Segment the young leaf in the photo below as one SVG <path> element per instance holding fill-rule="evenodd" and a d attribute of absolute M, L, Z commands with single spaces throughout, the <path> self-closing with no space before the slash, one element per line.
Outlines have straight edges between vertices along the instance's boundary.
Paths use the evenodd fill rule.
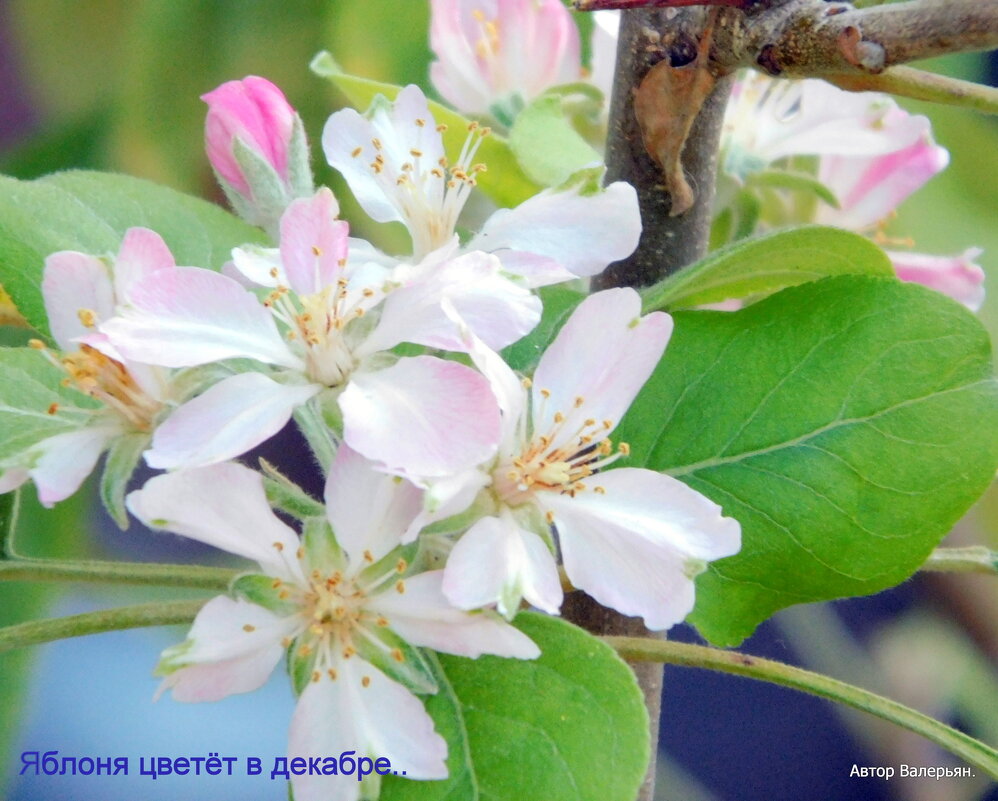
<path fill-rule="evenodd" d="M 777 609 L 797 603 L 868 594 L 896 585 L 911 575 L 993 478 L 998 460 L 998 385 L 993 378 L 988 334 L 972 314 L 946 297 L 918 285 L 860 277 L 839 277 L 788 289 L 736 313 L 695 312 L 675 314 L 676 330 L 664 357 L 618 429 L 619 438 L 632 444 L 631 466 L 644 466 L 676 476 L 718 503 L 742 524 L 742 552 L 714 563 L 697 580 L 697 604 L 690 621 L 715 645 L 734 646 Z"/>
<path fill-rule="evenodd" d="M 837 275 L 869 275 L 889 277 L 894 275 L 890 261 L 883 251 L 866 238 L 837 228 L 818 226 L 807 226 L 776 232 L 733 244 L 714 252 L 699 262 L 643 290 L 645 311 L 683 309 L 763 293 L 770 293 L 786 287 Z"/>
<path fill-rule="evenodd" d="M 477 182 L 480 190 L 500 206 L 513 207 L 541 191 L 540 187 L 526 175 L 519 165 L 506 139 L 494 133 L 483 139 L 475 160 L 486 164 L 489 171 L 478 175 Z M 402 87 L 378 82 L 344 73 L 328 52 L 322 52 L 315 57 L 310 66 L 314 73 L 331 81 L 348 99 L 355 108 L 364 112 L 379 93 L 392 102 Z M 429 101 L 429 108 L 437 123 L 448 126 L 443 138 L 446 151 L 453 158 L 459 153 L 465 140 L 471 120 L 433 101 Z"/>
<path fill-rule="evenodd" d="M 445 799 L 511 801 L 534 798 L 550 801 L 634 801 L 649 759 L 647 714 L 632 672 L 607 646 L 565 621 L 533 613 L 520 613 L 514 624 L 541 646 L 542 656 L 536 661 L 481 657 L 475 660 L 439 654 L 441 692 L 428 699 L 427 708 L 450 749 L 447 781 L 417 783 L 386 776 L 381 801 L 435 801 Z"/>
<path fill-rule="evenodd" d="M 163 237 L 179 264 L 219 269 L 235 246 L 264 240 L 262 231 L 246 224 L 215 205 L 143 180 L 121 175 L 79 171 L 55 174 L 33 181 L 20 181 L 0 176 L 0 285 L 10 296 L 18 310 L 37 331 L 48 332 L 40 285 L 46 256 L 60 250 L 76 250 L 95 255 L 116 253 L 125 230 L 136 225 L 152 228 Z"/>
<path fill-rule="evenodd" d="M 520 165 L 529 178 L 541 185 L 550 187 L 560 185 L 581 168 L 601 163 L 601 157 L 573 128 L 563 110 L 563 101 L 559 95 L 545 94 L 535 99 L 518 114 L 510 131 L 509 144 Z"/>

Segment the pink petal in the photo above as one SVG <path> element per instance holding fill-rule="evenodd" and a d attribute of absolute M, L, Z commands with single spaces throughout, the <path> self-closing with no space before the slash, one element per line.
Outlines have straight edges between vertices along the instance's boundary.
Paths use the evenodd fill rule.
<path fill-rule="evenodd" d="M 280 221 L 280 251 L 284 269 L 293 291 L 299 295 L 311 295 L 333 285 L 343 270 L 348 251 L 349 225 L 336 219 L 339 212 L 339 206 L 332 192 L 323 186 L 314 197 L 298 199 L 289 205 Z"/>
<path fill-rule="evenodd" d="M 368 551 L 376 562 L 400 544 L 401 538 L 422 510 L 422 492 L 410 482 L 375 470 L 373 464 L 344 444 L 340 446 L 327 477 L 324 496 L 328 516 L 337 541 L 350 557 L 352 567 L 357 569 L 364 564 L 364 552 Z"/>
<path fill-rule="evenodd" d="M 899 278 L 903 280 L 918 283 L 945 294 L 951 297 L 974 311 L 979 310 L 984 300 L 984 271 L 974 261 L 984 252 L 978 248 L 968 248 L 961 256 L 944 257 L 908 252 L 887 252 Z"/>
<path fill-rule="evenodd" d="M 299 584 L 305 584 L 296 554 L 299 544 L 297 534 L 274 515 L 266 498 L 261 475 L 239 464 L 223 463 L 154 477 L 141 489 L 128 494 L 126 501 L 129 510 L 147 526 L 167 530 L 257 562 L 266 573 Z"/>
<path fill-rule="evenodd" d="M 475 371 L 463 365 L 429 356 L 402 359 L 384 370 L 356 373 L 339 400 L 344 422 L 344 438 L 351 447 L 370 459 L 381 463 L 389 472 L 418 477 L 444 476 L 481 463 L 495 452 L 499 434 L 499 411 L 487 381 Z"/>
<path fill-rule="evenodd" d="M 571 439 L 586 419 L 611 422 L 607 432 L 617 425 L 636 395 L 658 364 L 672 331 L 672 320 L 668 315 L 660 312 L 640 317 L 641 297 L 632 289 L 621 288 L 602 291 L 588 297 L 577 307 L 542 357 L 533 377 L 532 392 L 532 413 L 535 433 L 542 434 L 557 428 L 557 441 Z M 554 423 L 558 412 L 566 417 L 562 425 Z M 542 397 L 545 390 L 551 394 L 549 398 Z"/>
<path fill-rule="evenodd" d="M 53 337 L 63 351 L 73 351 L 78 347 L 74 339 L 93 332 L 92 328 L 86 327 L 80 319 L 80 310 L 86 310 L 94 314 L 95 322 L 107 321 L 115 312 L 115 297 L 112 282 L 107 266 L 101 259 L 74 251 L 61 251 L 46 257 L 42 286 L 46 312 Z"/>
<path fill-rule="evenodd" d="M 131 285 L 160 270 L 170 270 L 176 267 L 174 258 L 168 247 L 160 235 L 149 229 L 134 226 L 126 231 L 114 265 L 114 280 L 118 303 L 128 303 Z"/>
<path fill-rule="evenodd" d="M 102 324 L 99 328 L 127 358 L 168 367 L 192 366 L 234 357 L 245 357 L 300 370 L 304 365 L 291 351 L 279 332 L 269 311 L 249 292 L 232 279 L 212 271 L 199 268 L 181 267 L 174 270 L 160 270 L 132 286 L 130 294 L 133 308 L 122 309 L 120 315 Z"/>
<path fill-rule="evenodd" d="M 259 373 L 243 373 L 225 379 L 175 410 L 155 431 L 151 449 L 145 453 L 146 462 L 153 468 L 168 469 L 199 467 L 224 461 L 239 456 L 274 435 L 286 425 L 295 409 L 322 390 L 318 385 L 282 385 Z"/>

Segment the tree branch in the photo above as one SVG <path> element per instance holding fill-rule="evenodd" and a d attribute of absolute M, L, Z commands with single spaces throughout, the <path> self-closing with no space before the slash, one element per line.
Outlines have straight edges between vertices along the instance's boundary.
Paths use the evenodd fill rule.
<path fill-rule="evenodd" d="M 877 91 L 914 99 L 959 107 L 990 114 L 998 114 L 998 88 L 988 86 L 904 66 L 896 66 L 877 74 L 834 74 L 824 76 L 825 80 L 847 91 Z"/>
<path fill-rule="evenodd" d="M 793 77 L 878 73 L 894 65 L 950 53 L 998 48 L 998 3 L 982 0 L 914 0 L 858 9 L 847 3 L 822 0 L 699 0 L 698 5 L 725 6 L 740 9 L 715 39 L 710 58 L 722 71 L 754 66 L 774 76 Z M 695 0 L 577 0 L 576 7 L 582 10 L 654 6 L 674 8 L 691 4 Z"/>

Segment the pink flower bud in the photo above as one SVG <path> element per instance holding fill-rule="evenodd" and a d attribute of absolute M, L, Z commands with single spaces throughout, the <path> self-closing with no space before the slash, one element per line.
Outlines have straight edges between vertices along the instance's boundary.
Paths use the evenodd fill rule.
<path fill-rule="evenodd" d="M 903 252 L 888 252 L 898 277 L 905 281 L 916 282 L 947 295 L 975 311 L 979 309 L 984 299 L 983 283 L 985 275 L 981 267 L 973 262 L 982 254 L 981 248 L 969 248 L 960 256 L 943 257 L 924 254 Z"/>
<path fill-rule="evenodd" d="M 438 60 L 431 65 L 431 80 L 442 96 L 460 111 L 473 113 L 490 111 L 518 96 L 519 102 L 528 101 L 551 86 L 579 80 L 581 73 L 580 46 L 578 30 L 562 0 L 432 0 L 431 46 Z"/>
<path fill-rule="evenodd" d="M 279 88 L 265 78 L 250 76 L 240 81 L 229 81 L 201 97 L 209 106 L 205 127 L 206 150 L 210 161 L 218 175 L 236 191 L 245 196 L 251 195 L 251 186 L 232 152 L 236 138 L 272 166 L 283 182 L 288 180 L 288 156 L 296 115 Z"/>

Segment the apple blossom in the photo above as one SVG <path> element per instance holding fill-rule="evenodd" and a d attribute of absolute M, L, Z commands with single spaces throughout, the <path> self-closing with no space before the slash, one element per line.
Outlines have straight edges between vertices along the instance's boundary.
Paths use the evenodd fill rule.
<path fill-rule="evenodd" d="M 945 257 L 916 253 L 893 251 L 887 251 L 899 278 L 903 280 L 919 283 L 949 296 L 963 304 L 973 311 L 979 310 L 984 300 L 984 292 L 983 283 L 985 275 L 981 267 L 974 262 L 982 253 L 981 248 L 968 248 L 960 256 Z"/>
<path fill-rule="evenodd" d="M 432 0 L 430 38 L 432 48 L 437 59 L 430 67 L 430 79 L 442 96 L 456 108 L 467 113 L 490 113 L 505 124 L 509 124 L 524 104 L 551 86 L 577 81 L 581 75 L 580 45 L 578 31 L 569 11 L 560 0 Z"/>
<path fill-rule="evenodd" d="M 884 94 L 846 92 L 818 79 L 794 81 L 772 79 L 751 71 L 743 76 L 733 90 L 725 117 L 722 141 L 723 166 L 726 173 L 741 179 L 779 159 L 797 155 L 877 156 L 896 152 L 925 139 L 929 135 L 930 124 L 927 118 L 907 114 L 899 110 L 895 102 Z"/>
<path fill-rule="evenodd" d="M 227 82 L 201 97 L 209 106 L 205 124 L 206 152 L 219 181 L 236 211 L 250 222 L 270 228 L 277 220 L 293 198 L 311 195 L 313 190 L 308 151 L 302 122 L 279 88 L 265 78 L 249 76 L 241 80 Z"/>
<path fill-rule="evenodd" d="M 609 437 L 660 358 L 672 331 L 672 319 L 662 312 L 640 317 L 640 298 L 633 289 L 613 289 L 593 294 L 579 305 L 540 360 L 532 381 L 520 382 L 504 362 L 480 344 L 469 349 L 478 366 L 490 379 L 503 412 L 503 434 L 497 457 L 466 476 L 469 482 L 481 484 L 484 472 L 487 486 L 476 507 L 487 511 L 456 541 L 445 568 L 444 590 L 450 600 L 465 610 L 496 602 L 501 613 L 512 616 L 522 599 L 548 612 L 556 613 L 563 597 L 548 536 L 553 525 L 568 578 L 596 600 L 627 615 L 641 615 L 650 629 L 665 629 L 683 619 L 693 606 L 693 579 L 707 561 L 736 553 L 741 545 L 738 522 L 722 516 L 719 506 L 678 480 L 650 470 L 635 468 L 606 469 L 630 451 L 625 443 L 615 450 Z"/>
<path fill-rule="evenodd" d="M 272 289 L 263 302 L 233 278 L 205 269 L 179 268 L 152 275 L 133 289 L 131 305 L 100 327 L 123 353 L 167 366 L 191 366 L 236 357 L 253 359 L 279 369 L 229 376 L 175 411 L 157 431 L 146 459 L 151 466 L 167 469 L 205 465 L 237 456 L 280 430 L 295 410 L 321 394 L 339 405 L 345 441 L 355 449 L 393 469 L 418 475 L 445 475 L 494 453 L 499 421 L 486 380 L 470 367 L 430 356 L 397 358 L 388 352 L 403 341 L 437 348 L 462 349 L 462 340 L 439 305 L 447 297 L 492 347 L 504 347 L 527 333 L 540 318 L 540 302 L 527 291 L 500 277 L 498 259 L 477 251 L 449 261 L 391 269 L 381 264 L 345 258 L 349 248 L 347 223 L 337 220 L 338 206 L 330 190 L 322 189 L 312 198 L 295 200 L 282 217 L 280 250 L 235 250 L 234 265 L 249 281 Z"/>
<path fill-rule="evenodd" d="M 417 86 L 402 88 L 393 104 L 376 99 L 368 118 L 349 108 L 337 112 L 327 121 L 321 141 L 329 163 L 343 174 L 362 208 L 377 222 L 404 222 L 413 240 L 414 260 L 419 261 L 436 249 L 452 246 L 459 216 L 485 165 L 473 160 L 487 130 L 472 122 L 467 141 L 453 164 L 445 154 L 441 132 L 429 110 L 425 96 Z M 636 192 L 628 183 L 616 182 L 601 191 L 583 179 L 562 190 L 547 190 L 512 209 L 501 209 L 485 222 L 480 233 L 467 244 L 466 251 L 479 249 L 497 253 L 506 272 L 520 277 L 530 287 L 598 274 L 610 263 L 629 255 L 637 245 L 641 228 Z"/>
<path fill-rule="evenodd" d="M 149 436 L 172 394 L 168 371 L 123 356 L 95 327 L 112 316 L 119 305 L 127 302 L 135 285 L 145 278 L 176 267 L 171 253 L 158 234 L 140 227 L 127 230 L 111 269 L 105 259 L 74 251 L 60 251 L 47 257 L 41 286 L 52 335 L 61 351 L 58 355 L 49 351 L 40 340 L 31 343 L 67 375 L 65 383 L 98 402 L 93 406 L 83 404 L 72 409 L 49 409 L 49 414 L 72 413 L 74 430 L 65 431 L 34 444 L 0 465 L 0 492 L 11 491 L 30 479 L 34 480 L 41 503 L 49 507 L 73 494 L 93 469 L 100 455 L 122 437 L 134 434 Z"/>
<path fill-rule="evenodd" d="M 413 574 L 399 545 L 401 536 L 420 509 L 420 491 L 411 484 L 376 471 L 362 458 L 344 445 L 332 465 L 325 488 L 327 519 L 307 526 L 302 540 L 269 509 L 260 474 L 232 462 L 158 476 L 128 497 L 129 508 L 141 520 L 258 562 L 261 573 L 242 576 L 233 583 L 237 597 L 218 596 L 202 607 L 185 642 L 164 652 L 158 670 L 175 699 L 188 702 L 211 701 L 260 688 L 286 653 L 298 699 L 290 728 L 289 757 L 315 758 L 355 751 L 360 756 L 390 758 L 393 767 L 412 779 L 445 779 L 447 746 L 412 689 L 425 695 L 437 692 L 436 681 L 423 662 L 419 646 L 474 658 L 484 653 L 524 659 L 536 658 L 540 651 L 530 639 L 489 612 L 470 614 L 451 607 L 441 591 L 441 570 Z M 292 778 L 297 801 L 355 801 L 362 791 L 356 776 L 306 776 Z"/>

